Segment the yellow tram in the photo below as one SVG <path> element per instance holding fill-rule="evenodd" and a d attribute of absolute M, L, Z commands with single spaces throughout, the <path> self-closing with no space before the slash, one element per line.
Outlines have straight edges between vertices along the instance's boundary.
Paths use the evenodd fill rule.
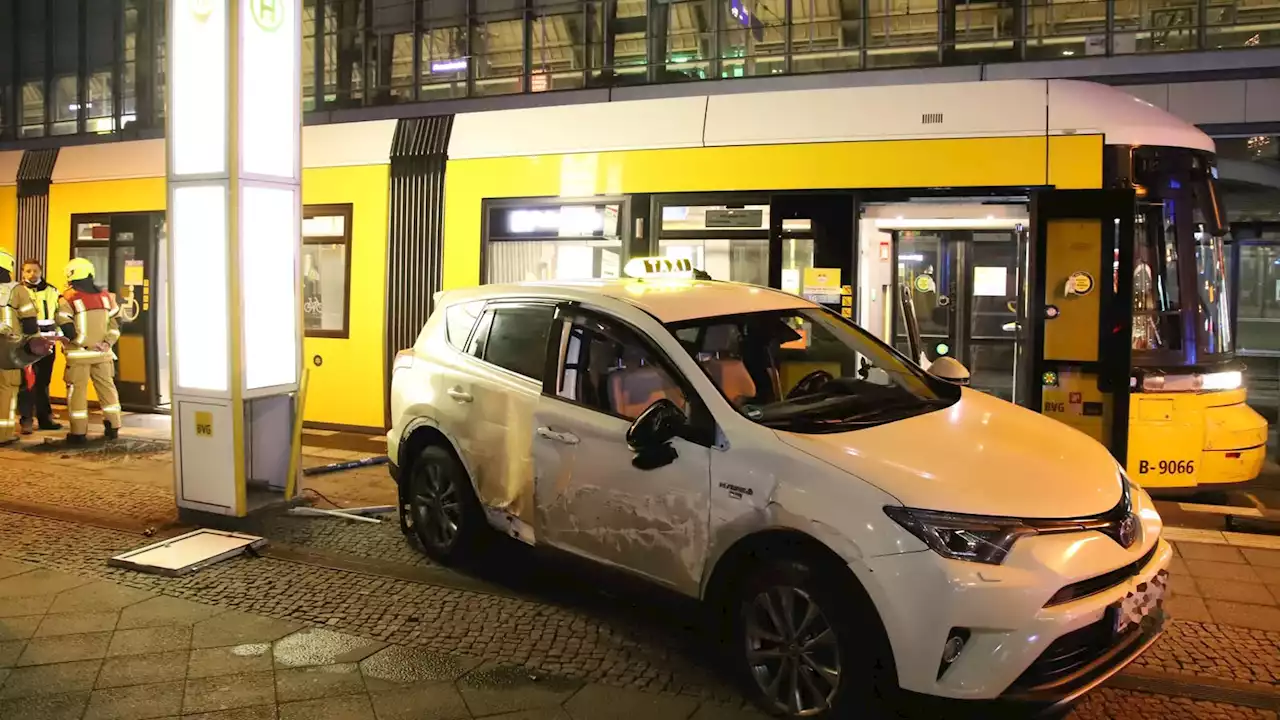
<path fill-rule="evenodd" d="M 421 195 L 396 195 L 396 119 L 306 127 L 304 134 L 304 279 L 315 287 L 304 353 L 311 375 L 305 420 L 320 427 L 383 427 L 388 359 L 400 348 L 405 297 L 427 310 L 431 288 L 395 286 L 404 262 L 432 265 L 423 282 L 441 289 L 486 282 L 619 276 L 628 259 L 644 256 L 686 258 L 718 279 L 766 285 L 814 297 L 901 347 L 906 336 L 893 301 L 902 282 L 913 284 L 929 361 L 948 355 L 969 366 L 975 387 L 1048 413 L 1099 437 L 1120 427 L 1129 476 L 1150 488 L 1190 488 L 1246 481 L 1258 476 L 1265 454 L 1267 423 L 1246 405 L 1228 310 L 1222 238 L 1225 222 L 1215 183 L 1213 141 L 1193 126 L 1116 89 L 1086 82 L 1030 80 L 702 95 L 502 110 L 432 118 L 439 163 L 424 163 Z M 92 254 L 109 267 L 114 290 L 131 262 L 144 261 L 151 294 L 162 292 L 163 226 L 151 224 L 147 251 L 131 219 L 141 212 L 162 220 L 165 200 L 161 140 L 62 148 L 49 191 L 48 275 L 55 279 L 71 254 Z M 120 374 L 153 386 L 135 405 L 165 405 L 162 303 L 139 321 L 154 325 L 132 352 L 122 340 Z M 1075 276 L 1070 255 L 1058 262 L 1044 248 L 1070 247 L 1077 231 L 1115 259 L 1115 278 L 1104 261 L 1089 272 L 1098 289 L 1091 298 L 1071 294 L 1057 271 Z M 1089 190 L 1131 203 L 1110 219 L 1052 216 L 1062 197 Z M 1089 380 L 1091 368 L 1109 358 L 1107 335 L 1123 319 L 1128 392 Z M 1073 360 L 1082 372 L 1052 372 L 1053 354 L 1084 332 L 1093 357 Z M 0 172 L 0 216 L 14 207 Z M 1049 325 L 1039 315 L 1060 305 L 1064 316 Z M 116 226 L 129 227 L 134 244 L 118 242 Z M 412 227 L 412 253 L 395 245 Z M 420 205 L 396 209 L 408 196 Z"/>

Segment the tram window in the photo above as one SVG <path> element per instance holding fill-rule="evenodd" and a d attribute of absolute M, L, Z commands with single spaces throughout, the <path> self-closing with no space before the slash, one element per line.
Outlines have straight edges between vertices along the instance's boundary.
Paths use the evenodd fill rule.
<path fill-rule="evenodd" d="M 484 251 L 484 281 L 490 283 L 607 278 L 620 276 L 622 261 L 622 243 L 619 220 L 620 204 L 547 206 L 543 205 L 513 206 L 503 204 L 489 208 L 487 238 Z"/>
<path fill-rule="evenodd" d="M 305 206 L 302 224 L 303 319 L 305 334 L 310 337 L 347 338 L 349 331 L 350 249 L 352 235 L 352 205 Z"/>
<path fill-rule="evenodd" d="M 1136 216 L 1134 239 L 1133 325 L 1132 348 L 1138 351 L 1181 350 L 1182 343 L 1177 276 L 1178 259 L 1175 227 L 1171 208 L 1148 207 Z"/>
<path fill-rule="evenodd" d="M 1229 305 L 1225 246 L 1223 237 L 1211 233 L 1202 213 L 1197 207 L 1193 214 L 1197 230 L 1195 235 L 1198 305 L 1198 349 L 1204 354 L 1220 354 L 1234 350 Z"/>

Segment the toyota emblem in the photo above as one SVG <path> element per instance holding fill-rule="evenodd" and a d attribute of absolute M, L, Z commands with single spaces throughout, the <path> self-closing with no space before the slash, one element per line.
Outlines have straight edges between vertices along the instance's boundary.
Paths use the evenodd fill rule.
<path fill-rule="evenodd" d="M 1138 533 L 1138 524 L 1136 516 L 1132 514 L 1128 514 L 1121 522 L 1118 529 L 1117 538 L 1120 544 L 1126 549 L 1131 547 L 1137 539 Z"/>

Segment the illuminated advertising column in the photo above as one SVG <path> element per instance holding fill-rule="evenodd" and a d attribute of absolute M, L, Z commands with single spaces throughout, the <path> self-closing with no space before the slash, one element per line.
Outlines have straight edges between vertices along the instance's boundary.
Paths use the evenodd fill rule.
<path fill-rule="evenodd" d="M 300 301 L 300 76 L 301 0 L 167 0 L 169 35 L 167 155 L 171 353 L 176 495 L 179 508 L 240 517 L 249 512 L 251 488 L 283 490 L 296 465 L 292 428 L 301 371 Z"/>

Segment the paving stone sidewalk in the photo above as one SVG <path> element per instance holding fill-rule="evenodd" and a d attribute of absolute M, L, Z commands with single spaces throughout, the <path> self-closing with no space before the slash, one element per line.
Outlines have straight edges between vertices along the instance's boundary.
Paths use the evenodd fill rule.
<path fill-rule="evenodd" d="M 152 593 L 0 559 L 0 720 L 139 720 L 182 717 L 203 720 L 447 720 L 475 718 L 518 720 L 746 720 L 765 716 L 739 702 L 723 703 L 607 686 L 532 672 L 525 668 L 386 643 L 346 633 Z M 1275 712 L 1234 705 L 1104 688 L 1090 695 L 1072 714 L 1071 720 L 1113 720 L 1161 717 L 1170 720 L 1276 720 Z"/>
<path fill-rule="evenodd" d="M 553 605 L 504 605 L 502 599 L 433 589 L 259 558 L 234 560 L 185 578 L 168 579 L 105 567 L 104 556 L 141 543 L 137 536 L 40 518 L 0 513 L 0 552 L 71 572 L 0 559 L 0 719 L 197 717 L 206 720 L 256 720 L 260 718 L 458 718 L 495 716 L 526 720 L 593 720 L 597 718 L 758 718 L 731 689 L 714 690 L 714 671 L 694 670 L 686 656 L 655 651 L 661 637 L 645 637 Z M 1105 688 L 1090 695 L 1072 714 L 1074 720 L 1137 718 L 1276 720 L 1275 712 L 1236 705 Z M 1224 644 L 1247 653 L 1258 651 L 1244 646 L 1236 629 L 1223 626 Z M 1215 626 L 1176 622 L 1173 629 L 1182 632 Z M 449 629 L 460 620 L 466 630 L 460 636 Z M 562 667 L 569 675 L 545 671 L 550 664 Z M 471 607 L 479 601 L 490 609 L 476 614 Z M 541 649 L 541 660 L 521 648 Z M 592 637 L 592 625 L 606 633 Z"/>
<path fill-rule="evenodd" d="M 469 657 L 395 645 L 342 632 L 171 597 L 10 561 L 0 561 L 0 720 L 136 720 L 182 716 L 210 720 L 277 718 L 284 720 L 441 720 L 484 717 L 530 720 L 618 718 L 725 720 L 760 716 L 741 706 L 710 703 L 695 698 L 656 694 L 537 674 L 521 668 Z"/>

